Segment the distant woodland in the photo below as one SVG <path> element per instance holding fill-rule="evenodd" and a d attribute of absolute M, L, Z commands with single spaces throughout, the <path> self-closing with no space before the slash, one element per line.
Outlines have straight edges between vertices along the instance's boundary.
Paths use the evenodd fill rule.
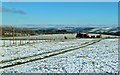
<path fill-rule="evenodd" d="M 0 36 L 4 37 L 8 37 L 19 36 L 29 36 L 43 34 L 57 34 L 61 33 L 62 34 L 66 33 L 70 33 L 72 32 L 68 32 L 65 30 L 54 30 L 50 29 L 44 30 L 36 30 L 29 28 L 23 28 L 11 27 L 5 26 L 7 27 L 0 27 L 0 33 L 1 35 Z"/>
<path fill-rule="evenodd" d="M 110 31 L 105 31 L 100 29 L 96 31 L 91 32 L 92 29 L 96 29 L 94 28 L 86 28 L 88 27 L 84 28 L 74 28 L 70 30 L 71 29 L 64 29 L 50 28 L 45 29 L 47 28 L 38 29 L 40 28 L 37 29 L 31 28 L 14 27 L 12 26 L 3 26 L 5 27 L 0 27 L 0 36 L 5 37 L 21 36 L 29 36 L 43 34 L 62 34 L 71 33 L 69 34 L 74 33 L 79 33 L 77 32 L 84 33 L 93 33 L 100 34 L 115 35 L 120 36 L 120 30 L 119 32 L 118 28 L 109 30 Z M 116 32 L 113 32 L 114 31 Z"/>
<path fill-rule="evenodd" d="M 6 37 L 17 36 L 22 36 L 35 35 L 35 34 L 31 29 L 27 28 L 23 28 L 11 27 L 0 27 L 1 35 L 2 37 Z"/>

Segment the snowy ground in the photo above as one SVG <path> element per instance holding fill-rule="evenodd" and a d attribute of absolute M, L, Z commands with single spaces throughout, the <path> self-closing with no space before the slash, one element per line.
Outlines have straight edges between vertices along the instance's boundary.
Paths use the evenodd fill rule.
<path fill-rule="evenodd" d="M 61 54 L 51 57 L 40 60 L 34 61 L 27 63 L 15 66 L 2 69 L 0 69 L 0 73 L 22 73 L 20 72 L 25 73 L 100 73 L 111 72 L 113 73 L 118 72 L 118 39 L 105 39 L 101 41 L 92 45 L 87 46 L 82 48 L 77 49 L 73 51 L 67 52 L 63 54 Z M 20 57 L 31 56 L 29 55 L 37 54 L 49 51 L 53 51 L 57 50 L 71 47 L 78 46 L 86 42 L 89 42 L 93 40 L 94 39 L 72 39 L 74 40 L 58 41 L 53 41 L 45 42 L 45 41 L 40 43 L 28 44 L 21 46 L 3 47 L 2 48 L 0 54 L 0 61 L 4 60 L 8 60 Z M 1 67 L 1 62 L 0 65 Z"/>
<path fill-rule="evenodd" d="M 71 41 L 72 40 L 61 41 L 57 40 L 59 41 L 55 41 L 51 40 L 53 41 L 49 41 L 45 40 L 47 41 L 42 40 L 41 42 L 29 44 L 21 45 L 20 46 L 16 45 L 17 46 L 2 47 L 2 49 L 0 55 L 0 59 L 2 60 L 11 59 L 23 57 L 28 56 L 30 56 L 34 54 L 37 54 L 45 52 L 55 51 L 61 49 L 65 49 L 70 47 L 77 46 L 82 45 L 80 44 L 93 40 L 91 39 L 76 39 L 78 40 L 74 39 Z"/>

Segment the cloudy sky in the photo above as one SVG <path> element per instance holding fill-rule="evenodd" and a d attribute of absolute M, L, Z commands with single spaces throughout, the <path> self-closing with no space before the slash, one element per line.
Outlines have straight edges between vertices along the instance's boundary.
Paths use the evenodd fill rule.
<path fill-rule="evenodd" d="M 1 21 L 2 25 L 17 25 L 34 24 L 38 24 L 36 25 L 43 24 L 55 24 L 57 27 L 57 24 L 76 25 L 82 25 L 86 26 L 91 25 L 100 25 L 105 26 L 103 25 L 110 26 L 117 25 L 118 21 L 118 3 L 116 2 L 3 2 L 2 5 L 2 7 L 0 7 L 0 13 L 2 13 L 2 23 Z"/>

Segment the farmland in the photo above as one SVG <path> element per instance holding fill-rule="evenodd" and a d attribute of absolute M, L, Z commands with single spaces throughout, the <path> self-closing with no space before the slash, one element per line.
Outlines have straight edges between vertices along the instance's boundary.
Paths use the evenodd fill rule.
<path fill-rule="evenodd" d="M 120 56 L 119 56 L 120 38 L 120 28 L 118 20 L 119 15 L 118 12 L 120 6 L 118 0 L 111 1 L 105 0 L 107 1 L 97 1 L 99 0 L 92 1 L 78 0 L 68 1 L 70 0 L 63 1 L 59 1 L 55 0 L 51 1 L 50 0 L 46 1 L 42 0 L 2 0 L 0 8 L 1 17 L 0 22 L 0 75 L 29 74 L 42 74 L 47 73 L 46 75 L 52 74 L 54 75 L 63 74 L 67 75 L 76 73 L 77 75 L 81 74 L 102 75 L 118 75 L 120 72 L 119 68 L 120 68 L 119 60 Z"/>
<path fill-rule="evenodd" d="M 70 39 L 64 40 L 66 39 L 54 40 L 47 40 L 41 39 L 43 40 L 36 40 L 38 41 L 34 43 L 35 40 L 31 40 L 30 43 L 19 45 L 18 44 L 11 46 L 10 47 L 8 43 L 8 46 L 1 46 L 0 58 L 0 73 L 107 73 L 113 73 L 118 72 L 118 39 L 94 39 L 90 38 L 92 39 Z M 5 41 L 9 43 L 9 40 L 7 40 Z M 25 42 L 25 40 L 22 40 L 22 42 Z M 2 42 L 4 40 L 1 40 L 1 44 Z M 19 44 L 19 39 L 18 42 Z"/>

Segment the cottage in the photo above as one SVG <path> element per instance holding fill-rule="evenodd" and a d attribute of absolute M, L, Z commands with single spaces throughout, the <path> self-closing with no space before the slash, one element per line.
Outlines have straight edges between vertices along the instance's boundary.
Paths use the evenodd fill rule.
<path fill-rule="evenodd" d="M 77 33 L 76 38 L 89 38 L 89 35 L 85 33 L 84 34 L 82 33 Z"/>
<path fill-rule="evenodd" d="M 76 38 L 101 38 L 101 35 L 95 35 L 97 34 L 92 35 L 94 34 L 90 35 L 92 34 L 82 33 L 77 33 Z"/>

